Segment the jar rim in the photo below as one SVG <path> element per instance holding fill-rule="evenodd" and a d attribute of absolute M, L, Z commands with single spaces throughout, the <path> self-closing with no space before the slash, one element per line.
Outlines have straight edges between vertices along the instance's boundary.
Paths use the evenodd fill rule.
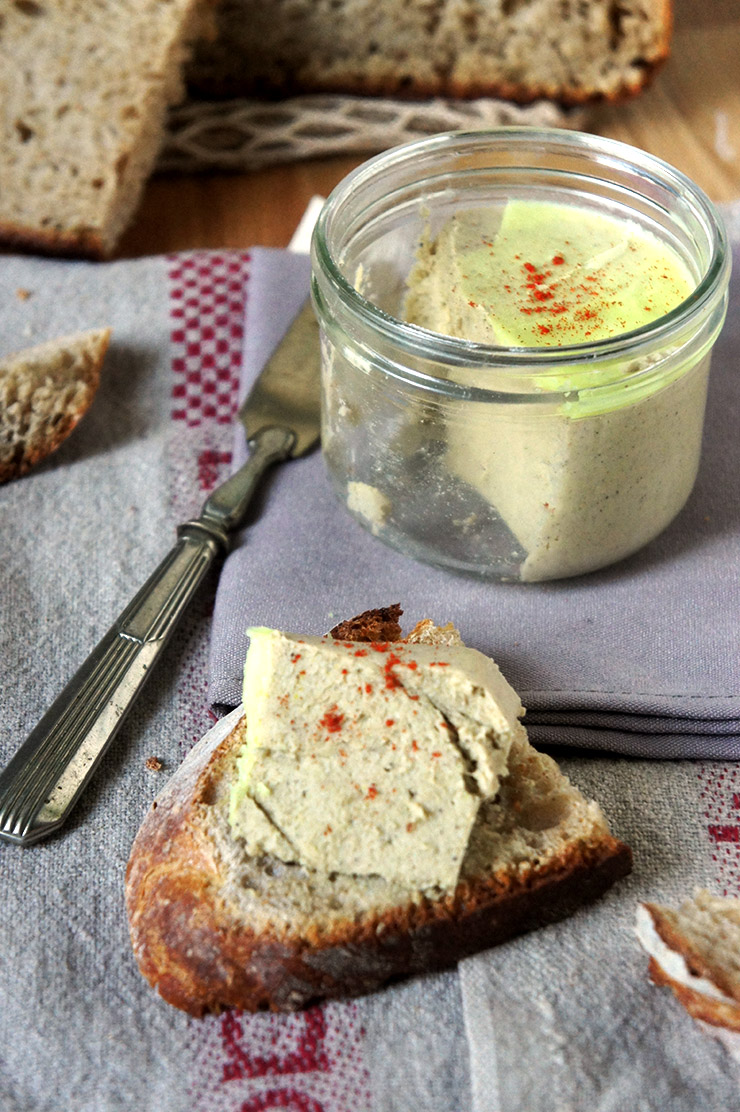
<path fill-rule="evenodd" d="M 636 359 L 646 351 L 667 346 L 677 331 L 706 316 L 725 293 L 731 266 L 726 230 L 719 213 L 704 191 L 682 172 L 660 158 L 618 140 L 567 129 L 510 127 L 481 131 L 452 131 L 398 145 L 370 158 L 348 174 L 331 192 L 320 212 L 311 240 L 315 279 L 317 269 L 323 273 L 342 304 L 358 321 L 405 352 L 455 367 L 492 368 L 541 376 L 607 359 Z M 606 162 L 629 169 L 691 205 L 692 211 L 706 230 L 711 252 L 704 274 L 688 297 L 656 320 L 608 338 L 554 347 L 506 347 L 453 337 L 406 322 L 373 304 L 343 275 L 330 247 L 331 227 L 356 188 L 423 154 L 463 154 L 493 146 L 521 151 L 526 149 L 591 156 L 595 168 Z M 512 162 L 512 169 L 538 171 L 548 167 Z"/>

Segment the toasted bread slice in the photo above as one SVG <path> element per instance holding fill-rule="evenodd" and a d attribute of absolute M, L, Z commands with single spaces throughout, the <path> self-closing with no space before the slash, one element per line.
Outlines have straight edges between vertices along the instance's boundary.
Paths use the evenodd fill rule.
<path fill-rule="evenodd" d="M 104 328 L 72 334 L 45 342 L 0 360 L 0 482 L 21 476 L 59 447 L 89 408 L 99 384 L 101 367 L 110 342 L 110 329 Z"/>
<path fill-rule="evenodd" d="M 495 798 L 482 803 L 454 890 L 415 891 L 377 876 L 328 875 L 266 856 L 252 857 L 245 842 L 233 836 L 229 823 L 229 799 L 246 722 L 239 708 L 197 745 L 149 811 L 135 839 L 127 871 L 126 898 L 134 953 L 143 974 L 168 1002 L 196 1016 L 231 1005 L 250 1010 L 293 1011 L 324 998 L 365 994 L 394 979 L 450 967 L 460 959 L 565 916 L 601 894 L 631 869 L 631 850 L 612 836 L 599 806 L 585 799 L 550 758 L 533 750 L 522 730 L 510 752 L 508 774 Z M 415 636 L 429 641 L 435 628 L 428 621 L 417 626 Z M 447 645 L 455 632 L 447 626 L 440 633 Z M 362 628 L 373 625 L 364 614 Z"/>

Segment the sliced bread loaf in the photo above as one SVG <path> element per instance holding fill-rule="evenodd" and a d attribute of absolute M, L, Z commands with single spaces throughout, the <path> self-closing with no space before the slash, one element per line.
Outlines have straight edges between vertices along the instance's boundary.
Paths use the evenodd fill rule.
<path fill-rule="evenodd" d="M 201 27 L 201 0 L 98 0 L 16 0 L 1 7 L 0 30 L 0 242 L 46 252 L 97 257 L 110 255 L 134 211 L 161 145 L 168 106 L 179 99 L 183 91 L 181 72 L 188 41 Z"/>
<path fill-rule="evenodd" d="M 402 4 L 372 0 L 274 0 L 268 5 L 258 0 L 223 0 L 218 13 L 219 33 L 214 41 L 201 43 L 188 73 L 191 83 L 205 92 L 234 96 L 244 93 L 327 91 L 420 97 L 435 95 L 458 97 L 491 96 L 526 103 L 543 97 L 569 106 L 603 98 L 614 100 L 637 93 L 668 54 L 672 19 L 671 0 L 470 0 L 410 0 Z"/>
<path fill-rule="evenodd" d="M 88 410 L 98 386 L 101 367 L 110 341 L 110 328 L 77 333 L 48 341 L 0 360 L 0 482 L 21 476 L 58 447 Z"/>
<path fill-rule="evenodd" d="M 480 806 L 456 886 L 448 890 L 417 891 L 378 875 L 327 874 L 263 854 L 255 856 L 245 840 L 234 836 L 229 817 L 230 798 L 244 737 L 245 719 L 238 708 L 196 746 L 149 811 L 134 842 L 127 870 L 126 898 L 134 953 L 143 974 L 168 1002 L 196 1016 L 231 1005 L 247 1009 L 295 1010 L 319 999 L 370 992 L 392 979 L 449 967 L 464 957 L 536 927 L 559 920 L 601 893 L 631 869 L 631 851 L 611 835 L 599 806 L 585 799 L 550 758 L 533 750 L 521 729 L 510 751 L 508 772 L 497 795 Z M 420 644 L 433 643 L 435 626 L 425 621 L 414 634 Z M 454 644 L 454 632 L 447 626 L 441 631 L 442 645 Z M 384 612 L 377 624 L 387 631 L 395 616 Z M 370 630 L 375 623 L 365 614 L 355 628 Z"/>

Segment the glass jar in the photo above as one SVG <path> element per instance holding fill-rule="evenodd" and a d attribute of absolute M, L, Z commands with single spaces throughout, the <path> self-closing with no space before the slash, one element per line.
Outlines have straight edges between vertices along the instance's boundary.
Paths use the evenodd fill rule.
<path fill-rule="evenodd" d="M 420 560 L 502 580 L 539 581 L 581 574 L 610 564 L 638 550 L 670 524 L 691 493 L 698 468 L 711 349 L 726 314 L 729 259 L 722 221 L 705 195 L 680 172 L 644 152 L 604 138 L 569 131 L 505 128 L 489 132 L 443 134 L 382 153 L 355 170 L 332 193 L 319 216 L 312 243 L 312 293 L 322 332 L 322 451 L 336 494 L 361 523 L 383 541 Z M 669 245 L 686 266 L 696 286 L 685 301 L 655 321 L 611 338 L 556 347 L 501 347 L 449 337 L 403 321 L 406 284 L 424 237 L 434 236 L 455 212 L 484 207 L 502 208 L 509 199 L 562 202 L 631 221 Z"/>

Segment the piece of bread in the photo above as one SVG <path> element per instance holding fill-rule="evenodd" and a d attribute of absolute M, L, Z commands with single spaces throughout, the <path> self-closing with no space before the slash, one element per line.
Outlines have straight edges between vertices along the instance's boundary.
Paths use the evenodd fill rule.
<path fill-rule="evenodd" d="M 668 55 L 672 23 L 671 0 L 588 0 L 584 2 L 553 0 L 410 0 L 402 4 L 363 0 L 223 0 L 218 13 L 218 34 L 214 41 L 201 44 L 187 72 L 190 84 L 204 93 L 231 96 L 256 93 L 337 92 L 366 95 L 404 96 L 493 97 L 527 103 L 544 97 L 568 106 L 600 99 L 617 100 L 638 92 Z"/>
<path fill-rule="evenodd" d="M 134 3 L 117 0 L 18 0 L 3 5 L 0 21 L 0 242 L 46 253 L 99 257 L 110 255 L 133 213 L 163 141 L 167 108 L 183 96 L 182 67 L 190 39 L 203 28 L 203 0 L 138 0 Z"/>
<path fill-rule="evenodd" d="M 87 411 L 98 387 L 102 364 L 109 345 L 110 328 L 82 332 L 50 340 L 0 360 L 0 483 L 19 477 L 59 447 Z"/>
<path fill-rule="evenodd" d="M 720 898 L 701 888 L 677 910 L 649 902 L 638 905 L 637 936 L 650 957 L 649 974 L 655 984 L 667 986 L 691 1015 L 711 1029 L 713 1034 L 732 1033 L 735 1052 L 740 1052 L 740 900 Z M 723 1037 L 730 1049 L 732 1044 Z"/>
<path fill-rule="evenodd" d="M 239 708 L 195 747 L 148 813 L 135 839 L 127 870 L 126 898 L 133 948 L 140 970 L 166 1001 L 196 1016 L 231 1005 L 246 1009 L 296 1010 L 322 998 L 363 994 L 396 979 L 451 966 L 460 959 L 539 926 L 559 920 L 602 893 L 631 869 L 631 850 L 613 837 L 598 804 L 586 800 L 549 757 L 535 752 L 521 730 L 510 754 L 509 771 L 496 798 L 481 805 L 455 890 L 420 894 L 377 876 L 353 877 L 322 874 L 269 857 L 251 857 L 245 843 L 232 836 L 228 820 L 230 791 L 245 723 Z M 413 634 L 422 643 L 433 641 L 431 622 L 423 622 Z M 455 643 L 455 630 L 443 627 L 442 644 Z"/>

